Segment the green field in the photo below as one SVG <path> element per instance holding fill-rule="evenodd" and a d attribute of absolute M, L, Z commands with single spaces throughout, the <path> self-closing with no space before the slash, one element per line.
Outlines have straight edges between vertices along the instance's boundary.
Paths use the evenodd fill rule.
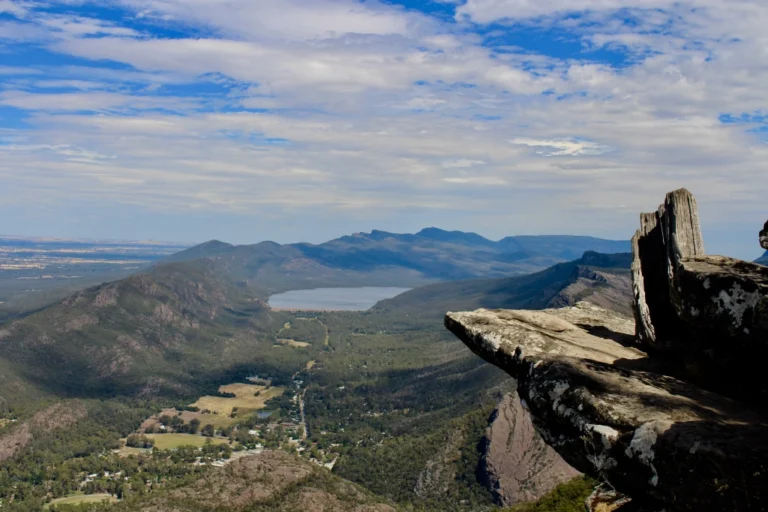
<path fill-rule="evenodd" d="M 88 503 L 99 503 L 104 501 L 117 502 L 118 500 L 114 497 L 108 494 L 101 494 L 87 495 L 76 493 L 66 497 L 54 500 L 44 507 L 46 510 L 55 505 L 76 505 Z"/>
<path fill-rule="evenodd" d="M 215 444 L 229 444 L 229 439 L 213 438 L 190 434 L 173 434 L 148 434 L 147 437 L 155 440 L 155 447 L 159 449 L 174 449 L 185 446 L 203 447 L 209 439 Z"/>

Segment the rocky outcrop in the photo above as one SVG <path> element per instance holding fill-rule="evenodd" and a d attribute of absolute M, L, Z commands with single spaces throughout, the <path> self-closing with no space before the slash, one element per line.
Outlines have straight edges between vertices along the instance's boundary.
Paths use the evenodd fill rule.
<path fill-rule="evenodd" d="M 542 437 L 574 468 L 604 480 L 650 509 L 683 511 L 760 510 L 768 498 L 768 422 L 733 401 L 658 372 L 654 362 L 632 344 L 632 320 L 583 302 L 573 308 L 539 311 L 480 310 L 469 313 L 448 313 L 445 325 L 480 356 L 517 378 L 518 392 Z"/>
<path fill-rule="evenodd" d="M 762 377 L 762 362 L 768 355 L 768 267 L 726 257 L 705 255 L 695 199 L 686 189 L 669 193 L 657 212 L 641 215 L 641 227 L 633 238 L 633 285 L 637 340 L 644 349 L 653 352 L 665 352 L 664 357 L 678 361 L 671 373 L 741 400 L 768 404 L 768 384 Z"/>
<path fill-rule="evenodd" d="M 610 488 L 631 497 L 633 509 L 677 511 L 768 511 L 768 385 L 762 376 L 768 353 L 768 267 L 726 257 L 705 255 L 695 200 L 684 188 L 668 194 L 658 211 L 641 215 L 641 227 L 633 239 L 632 283 L 635 321 L 590 304 L 580 303 L 574 307 L 541 311 L 478 310 L 470 313 L 447 313 L 445 325 L 476 353 L 516 378 L 519 394 L 542 438 L 576 469 L 609 483 Z M 599 492 L 589 507 L 603 506 Z"/>
<path fill-rule="evenodd" d="M 494 412 L 485 436 L 484 451 L 480 466 L 481 472 L 498 505 L 509 506 L 519 503 L 536 501 L 558 485 L 578 476 L 579 472 L 570 466 L 548 445 L 544 442 L 536 431 L 527 412 L 523 408 L 517 393 L 512 393 L 504 396 Z"/>
<path fill-rule="evenodd" d="M 665 201 L 656 212 L 641 214 L 640 223 L 641 227 L 632 239 L 633 261 L 632 268 L 637 338 L 652 349 L 660 340 L 669 339 L 674 335 L 677 326 L 670 296 L 670 292 L 678 266 L 683 259 L 704 255 L 704 245 L 699 225 L 696 201 L 687 190 L 681 189 L 667 194 Z"/>
<path fill-rule="evenodd" d="M 604 484 L 597 487 L 591 495 L 586 499 L 585 506 L 588 512 L 612 512 L 616 511 L 625 512 L 629 512 L 632 505 L 630 498 L 616 491 L 609 486 Z M 632 512 L 641 512 L 636 506 Z"/>

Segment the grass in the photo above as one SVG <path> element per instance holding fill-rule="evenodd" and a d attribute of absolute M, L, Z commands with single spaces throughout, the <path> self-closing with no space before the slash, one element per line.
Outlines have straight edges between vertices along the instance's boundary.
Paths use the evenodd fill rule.
<path fill-rule="evenodd" d="M 232 418 L 231 416 L 220 414 L 200 414 L 196 416 L 200 421 L 203 426 L 207 424 L 212 424 L 215 428 L 219 429 L 223 428 L 228 427 L 235 424 L 238 420 L 238 418 Z"/>
<path fill-rule="evenodd" d="M 208 410 L 216 415 L 228 417 L 231 415 L 233 408 L 238 408 L 239 411 L 256 411 L 264 408 L 266 402 L 272 398 L 283 395 L 285 387 L 268 387 L 251 384 L 237 383 L 219 387 L 219 393 L 231 393 L 237 395 L 233 398 L 226 397 L 204 396 L 192 405 L 202 410 Z M 255 396 L 258 391 L 259 396 Z"/>
<path fill-rule="evenodd" d="M 54 500 L 50 503 L 44 506 L 44 510 L 48 510 L 51 506 L 58 505 L 77 505 L 89 503 L 100 503 L 106 501 L 114 503 L 118 501 L 116 498 L 108 494 L 99 494 L 87 495 L 80 493 L 74 493 L 72 495 Z"/>
<path fill-rule="evenodd" d="M 148 434 L 147 437 L 155 440 L 155 447 L 159 449 L 174 449 L 185 446 L 203 447 L 209 439 L 215 444 L 228 444 L 230 440 L 221 438 L 213 438 L 190 434 L 177 434 Z"/>
<path fill-rule="evenodd" d="M 117 451 L 118 455 L 122 457 L 126 457 L 132 455 L 139 455 L 150 452 L 152 450 L 150 449 L 132 447 L 124 446 Z"/>

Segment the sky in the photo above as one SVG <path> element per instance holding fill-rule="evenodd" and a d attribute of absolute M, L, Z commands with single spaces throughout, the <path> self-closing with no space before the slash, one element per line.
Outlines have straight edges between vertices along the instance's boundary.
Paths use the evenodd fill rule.
<path fill-rule="evenodd" d="M 708 252 L 753 259 L 762 254 L 756 238 L 768 214 L 768 2 L 761 0 L 263 0 L 0 0 L 0 234 L 200 242 L 215 238 L 235 243 L 321 241 L 354 232 L 376 229 L 410 233 L 427 226 L 473 231 L 493 239 L 519 234 L 580 234 L 627 240 L 638 226 L 639 212 L 655 210 L 666 192 L 685 186 L 697 196 Z"/>

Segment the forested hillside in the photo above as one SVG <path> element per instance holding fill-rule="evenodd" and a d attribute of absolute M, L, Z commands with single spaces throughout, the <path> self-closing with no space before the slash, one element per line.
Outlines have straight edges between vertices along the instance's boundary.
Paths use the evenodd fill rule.
<path fill-rule="evenodd" d="M 129 470 L 120 456 L 112 456 L 110 450 L 125 450 L 126 436 L 143 432 L 148 419 L 175 409 L 183 420 L 162 420 L 179 432 L 194 432 L 187 415 L 211 418 L 189 406 L 203 395 L 213 395 L 220 384 L 244 382 L 247 377 L 259 376 L 258 383 L 283 389 L 265 404 L 273 418 L 235 411 L 210 427 L 210 460 L 259 444 L 301 453 L 304 459 L 333 467 L 333 473 L 374 493 L 379 502 L 421 510 L 493 510 L 494 498 L 478 471 L 483 434 L 495 405 L 514 385 L 504 373 L 480 361 L 442 327 L 444 309 L 488 306 L 545 307 L 554 302 L 626 294 L 621 279 L 626 273 L 626 256 L 590 255 L 530 276 L 442 284 L 416 289 L 366 312 L 289 313 L 272 311 L 249 287 L 233 279 L 212 260 L 168 263 L 124 280 L 82 291 L 43 311 L 2 326 L 0 451 L 8 458 L 0 474 L 0 499 L 13 504 L 9 510 L 38 510 L 41 503 L 71 495 L 91 474 Z M 148 487 L 159 493 L 183 488 L 204 473 L 206 467 L 190 466 L 195 452 L 129 451 L 143 470 L 132 470 L 133 483 L 118 485 L 113 476 L 101 476 L 86 488 L 91 492 L 110 492 L 128 502 L 142 498 Z"/>

